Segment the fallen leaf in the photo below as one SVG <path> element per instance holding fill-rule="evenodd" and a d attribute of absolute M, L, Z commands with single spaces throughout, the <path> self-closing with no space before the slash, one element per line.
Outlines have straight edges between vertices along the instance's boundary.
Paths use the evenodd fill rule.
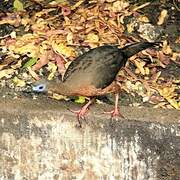
<path fill-rule="evenodd" d="M 127 25 L 127 29 L 128 33 L 131 33 L 135 30 L 136 24 L 135 20 L 134 22 L 132 22 L 128 24 Z"/>
<path fill-rule="evenodd" d="M 49 60 L 48 59 L 48 52 L 46 51 L 42 54 L 41 54 L 39 58 L 40 58 L 37 62 L 32 68 L 33 71 L 40 69 L 42 67 L 47 64 Z"/>
<path fill-rule="evenodd" d="M 37 73 L 30 68 L 32 67 L 27 67 L 28 70 L 30 75 L 36 80 L 37 80 L 37 81 L 41 79 Z"/>
<path fill-rule="evenodd" d="M 52 45 L 52 47 L 54 51 L 67 57 L 71 56 L 74 57 L 76 56 L 76 52 L 75 51 L 72 47 L 68 47 L 65 43 L 59 43 L 53 42 Z"/>
<path fill-rule="evenodd" d="M 174 62 L 175 61 L 179 58 L 180 60 L 180 53 L 175 53 L 174 51 L 171 58 Z"/>
<path fill-rule="evenodd" d="M 52 94 L 50 97 L 57 100 L 65 100 L 66 101 L 70 99 L 65 96 L 59 94 L 53 93 Z"/>
<path fill-rule="evenodd" d="M 21 11 L 24 10 L 23 3 L 19 0 L 14 0 L 13 6 L 17 11 Z"/>
<path fill-rule="evenodd" d="M 13 83 L 18 87 L 24 87 L 26 84 L 27 83 L 23 80 L 16 77 L 13 78 Z"/>
<path fill-rule="evenodd" d="M 50 73 L 48 76 L 48 80 L 52 80 L 56 72 L 57 68 L 57 67 L 54 63 L 50 62 L 49 61 L 47 69 Z"/>
<path fill-rule="evenodd" d="M 151 79 L 153 83 L 156 83 L 161 74 L 161 71 L 160 71 L 156 73 L 154 73 L 151 77 Z"/>
<path fill-rule="evenodd" d="M 172 54 L 172 50 L 170 46 L 170 44 L 169 46 L 167 40 L 165 40 L 164 42 L 163 40 L 163 44 L 162 51 L 166 54 Z"/>
<path fill-rule="evenodd" d="M 175 99 L 170 98 L 166 98 L 166 99 L 171 105 L 173 107 L 176 109 L 179 109 L 180 107 L 178 103 Z"/>
<path fill-rule="evenodd" d="M 170 58 L 169 58 L 165 55 L 164 55 L 162 51 L 159 51 L 158 54 L 159 59 L 161 62 L 162 63 L 165 65 L 168 65 L 170 62 Z"/>
<path fill-rule="evenodd" d="M 136 66 L 142 75 L 145 75 L 145 71 L 144 67 L 146 63 L 142 61 L 134 60 L 136 61 L 134 61 Z"/>
<path fill-rule="evenodd" d="M 129 6 L 129 2 L 122 1 L 118 0 L 119 1 L 116 1 L 113 3 L 111 8 L 110 9 L 111 11 L 116 13 L 119 12 L 120 12 Z"/>
<path fill-rule="evenodd" d="M 77 1 L 76 4 L 75 4 L 70 8 L 73 10 L 74 10 L 80 6 L 84 1 L 85 0 L 79 0 L 81 1 Z"/>
<path fill-rule="evenodd" d="M 22 68 L 32 67 L 37 61 L 37 58 L 30 58 L 23 66 Z"/>
<path fill-rule="evenodd" d="M 163 24 L 166 17 L 167 17 L 168 11 L 164 9 L 161 11 L 159 18 L 158 17 L 158 21 L 157 24 L 160 25 L 162 25 Z"/>
<path fill-rule="evenodd" d="M 93 43 L 97 43 L 99 40 L 99 38 L 97 34 L 93 33 L 89 33 L 87 36 L 87 37 L 85 41 L 86 42 Z"/>
<path fill-rule="evenodd" d="M 4 77 L 9 78 L 13 75 L 11 74 L 14 74 L 15 70 L 13 69 L 3 69 L 5 70 L 1 70 L 0 73 L 0 79 Z"/>
<path fill-rule="evenodd" d="M 73 33 L 71 32 L 70 31 L 67 35 L 66 40 L 67 38 L 67 43 L 70 45 L 74 44 L 73 43 Z"/>
<path fill-rule="evenodd" d="M 75 102 L 81 104 L 85 103 L 86 98 L 83 96 L 78 96 L 75 100 Z"/>
<path fill-rule="evenodd" d="M 139 21 L 148 23 L 149 21 L 148 16 L 147 18 L 144 14 L 143 16 L 139 16 L 138 19 Z"/>

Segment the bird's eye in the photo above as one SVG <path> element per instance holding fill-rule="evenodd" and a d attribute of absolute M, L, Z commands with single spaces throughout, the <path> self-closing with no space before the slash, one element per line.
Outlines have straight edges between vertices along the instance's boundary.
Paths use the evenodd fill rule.
<path fill-rule="evenodd" d="M 44 88 L 44 86 L 39 86 L 39 90 L 43 90 Z"/>
<path fill-rule="evenodd" d="M 46 91 L 46 85 L 42 84 L 38 85 L 36 85 L 32 87 L 33 91 L 38 92 L 42 92 Z"/>

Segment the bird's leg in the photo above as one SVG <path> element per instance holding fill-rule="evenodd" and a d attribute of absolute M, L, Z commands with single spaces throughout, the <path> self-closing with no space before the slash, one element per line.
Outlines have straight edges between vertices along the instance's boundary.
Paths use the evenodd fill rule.
<path fill-rule="evenodd" d="M 113 110 L 109 112 L 104 112 L 110 114 L 111 114 L 112 119 L 114 117 L 115 117 L 119 116 L 123 118 L 125 117 L 120 113 L 120 111 L 118 107 L 119 93 L 117 93 L 119 92 L 115 93 L 115 105 Z"/>
<path fill-rule="evenodd" d="M 80 124 L 80 119 L 85 119 L 85 115 L 88 110 L 88 107 L 94 102 L 95 98 L 93 98 L 89 100 L 89 102 L 84 105 L 81 109 L 76 111 L 72 110 L 69 110 L 74 113 L 75 113 L 78 119 L 78 120 Z"/>

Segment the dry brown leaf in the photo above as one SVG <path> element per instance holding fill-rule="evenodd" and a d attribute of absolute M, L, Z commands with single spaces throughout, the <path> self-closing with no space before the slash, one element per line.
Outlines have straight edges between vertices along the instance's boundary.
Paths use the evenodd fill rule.
<path fill-rule="evenodd" d="M 14 58 L 10 57 L 6 57 L 6 59 L 5 57 L 0 65 L 0 70 L 1 70 L 6 67 L 10 64 L 15 61 Z"/>
<path fill-rule="evenodd" d="M 53 59 L 54 59 L 56 63 L 58 68 L 58 72 L 63 76 L 66 70 L 65 65 L 66 59 L 61 55 L 54 53 L 53 54 Z"/>
<path fill-rule="evenodd" d="M 159 59 L 161 62 L 162 63 L 165 65 L 168 65 L 170 62 L 170 58 L 168 58 L 168 57 L 164 55 L 162 51 L 159 51 L 158 54 Z"/>
<path fill-rule="evenodd" d="M 120 0 L 122 1 L 118 0 L 116 1 L 112 4 L 112 8 L 111 6 L 109 10 L 111 10 L 111 11 L 116 13 L 119 12 L 120 12 L 129 6 L 129 2 L 127 2 Z"/>
<path fill-rule="evenodd" d="M 154 73 L 151 77 L 151 79 L 153 83 L 156 83 L 159 78 L 161 74 L 161 71 L 160 71 L 156 73 Z"/>
<path fill-rule="evenodd" d="M 15 13 L 10 13 L 12 14 L 8 13 L 6 15 L 8 16 L 4 17 L 0 20 L 0 24 L 6 24 L 15 25 L 13 26 L 18 27 L 20 25 L 21 21 L 21 16 L 20 18 L 19 14 Z"/>
<path fill-rule="evenodd" d="M 30 75 L 36 80 L 37 80 L 37 81 L 41 79 L 37 73 L 30 68 L 32 67 L 27 67 L 28 70 Z"/>
<path fill-rule="evenodd" d="M 145 3 L 139 6 L 134 8 L 133 11 L 136 11 L 145 7 L 149 5 L 150 3 L 151 2 L 146 2 L 148 3 Z"/>
<path fill-rule="evenodd" d="M 47 51 L 43 51 L 45 52 L 39 56 L 41 57 L 38 58 L 40 58 L 37 63 L 33 66 L 32 70 L 35 71 L 39 69 L 48 63 L 49 59 L 48 61 L 48 52 Z"/>

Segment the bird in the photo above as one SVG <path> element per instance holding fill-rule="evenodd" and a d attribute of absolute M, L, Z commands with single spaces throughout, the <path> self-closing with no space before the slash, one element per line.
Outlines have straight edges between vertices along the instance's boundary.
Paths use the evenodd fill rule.
<path fill-rule="evenodd" d="M 119 94 L 120 88 L 116 80 L 117 75 L 121 68 L 124 67 L 128 59 L 132 56 L 143 50 L 157 45 L 157 42 L 149 42 L 143 41 L 145 42 L 139 42 L 128 45 L 122 48 L 118 48 L 117 46 L 109 45 L 105 45 L 101 46 L 91 49 L 83 54 L 79 56 L 71 62 L 66 71 L 62 79 L 58 79 L 49 81 L 44 79 L 35 82 L 32 86 L 32 90 L 37 93 L 50 91 L 56 93 L 67 96 L 82 96 L 89 97 L 90 99 L 87 104 L 84 105 L 81 109 L 77 111 L 73 111 L 77 116 L 79 123 L 81 119 L 85 119 L 85 115 L 90 105 L 94 102 L 96 97 L 99 96 L 105 95 L 109 93 L 115 93 L 115 106 L 113 110 L 109 112 L 111 115 L 111 117 L 119 116 L 119 115 L 123 117 L 118 107 Z"/>

